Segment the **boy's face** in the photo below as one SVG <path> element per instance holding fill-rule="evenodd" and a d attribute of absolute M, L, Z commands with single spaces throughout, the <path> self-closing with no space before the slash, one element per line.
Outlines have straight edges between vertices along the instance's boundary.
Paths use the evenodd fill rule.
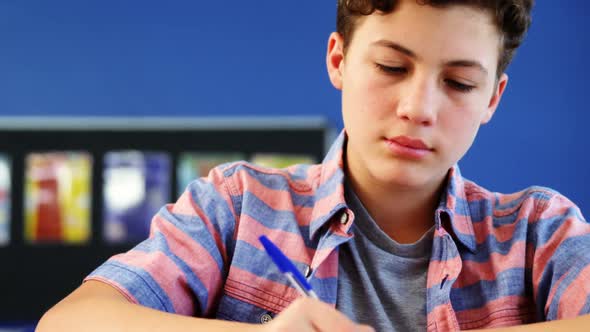
<path fill-rule="evenodd" d="M 507 82 L 507 77 L 503 74 L 496 85 L 496 69 L 499 55 L 500 35 L 489 14 L 466 6 L 454 6 L 439 8 L 416 4 L 414 0 L 401 1 L 395 11 L 386 15 L 376 13 L 358 19 L 353 37 L 344 55 L 341 36 L 334 32 L 330 38 L 327 59 L 329 75 L 334 86 L 342 91 L 343 119 L 348 138 L 346 163 L 355 181 L 403 188 L 437 188 L 451 167 L 463 156 L 471 145 L 480 126 L 491 119 Z"/>

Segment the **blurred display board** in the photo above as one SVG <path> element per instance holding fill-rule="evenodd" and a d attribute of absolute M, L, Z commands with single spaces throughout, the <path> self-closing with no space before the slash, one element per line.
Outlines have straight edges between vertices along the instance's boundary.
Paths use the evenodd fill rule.
<path fill-rule="evenodd" d="M 4 262 L 0 278 L 0 322 L 36 322 L 45 311 L 78 286 L 86 275 L 111 256 L 128 250 L 148 236 L 151 219 L 166 203 L 173 203 L 190 182 L 199 177 L 206 176 L 212 167 L 228 162 L 247 160 L 266 166 L 285 167 L 298 162 L 315 162 L 321 160 L 335 134 L 322 118 L 308 117 L 261 118 L 255 117 L 230 118 L 41 118 L 0 117 L 0 261 Z"/>

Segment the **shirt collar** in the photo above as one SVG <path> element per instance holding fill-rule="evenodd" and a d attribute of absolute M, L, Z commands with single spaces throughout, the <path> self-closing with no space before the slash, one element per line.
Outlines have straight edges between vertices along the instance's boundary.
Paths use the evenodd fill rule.
<path fill-rule="evenodd" d="M 471 217 L 469 202 L 466 193 L 466 183 L 460 172 L 459 166 L 455 165 L 448 171 L 446 186 L 441 196 L 439 206 L 436 210 L 435 214 L 435 228 L 443 227 L 457 240 L 471 251 L 475 253 L 476 247 L 476 243 L 474 233 L 473 223 Z M 451 229 L 446 229 L 447 225 L 443 221 L 448 219 Z"/>
<path fill-rule="evenodd" d="M 322 162 L 319 179 L 314 186 L 316 191 L 315 196 L 315 203 L 312 213 L 310 228 L 310 238 L 313 238 L 318 230 L 334 217 L 337 212 L 347 208 L 344 196 L 344 148 L 346 141 L 346 134 L 344 129 L 335 140 Z M 458 165 L 454 165 L 448 173 L 446 186 L 441 196 L 439 206 L 436 210 L 436 228 L 448 226 L 442 220 L 448 220 L 452 230 L 448 230 L 456 239 L 470 250 L 475 251 L 476 246 L 473 227 L 465 191 L 465 182 L 461 175 Z"/>
<path fill-rule="evenodd" d="M 344 129 L 338 136 L 330 148 L 323 161 L 322 161 L 319 179 L 315 185 L 315 202 L 311 217 L 310 230 L 310 238 L 313 238 L 316 232 L 333 217 L 335 213 L 347 207 L 345 202 L 344 193 L 344 148 L 346 140 Z"/>

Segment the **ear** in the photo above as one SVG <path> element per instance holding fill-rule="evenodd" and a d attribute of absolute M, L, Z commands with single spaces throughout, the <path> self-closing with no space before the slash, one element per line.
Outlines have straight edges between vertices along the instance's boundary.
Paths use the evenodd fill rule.
<path fill-rule="evenodd" d="M 342 88 L 342 68 L 344 56 L 343 45 L 343 39 L 341 35 L 337 32 L 333 32 L 330 36 L 328 42 L 328 46 L 326 58 L 327 69 L 329 76 L 331 82 L 336 89 L 341 90 Z"/>
<path fill-rule="evenodd" d="M 503 73 L 499 79 L 496 85 L 495 90 L 491 98 L 489 103 L 485 114 L 481 121 L 481 124 L 485 124 L 489 122 L 494 114 L 498 106 L 502 96 L 504 92 L 508 82 L 508 78 L 507 74 Z"/>

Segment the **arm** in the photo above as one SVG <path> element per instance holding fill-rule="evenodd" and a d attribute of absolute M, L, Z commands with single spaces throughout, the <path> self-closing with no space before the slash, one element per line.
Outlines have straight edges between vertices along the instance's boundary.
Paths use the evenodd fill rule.
<path fill-rule="evenodd" d="M 529 227 L 535 249 L 530 250 L 529 265 L 531 269 L 533 296 L 538 312 L 538 317 L 542 317 L 546 321 L 556 321 L 564 319 L 572 319 L 590 313 L 590 286 L 587 281 L 590 277 L 590 257 L 587 253 L 590 249 L 590 225 L 584 219 L 578 207 L 569 200 L 560 194 L 553 193 L 547 197 L 537 209 L 538 213 Z"/>
<path fill-rule="evenodd" d="M 150 237 L 128 252 L 114 256 L 92 273 L 81 286 L 45 314 L 39 324 L 38 331 L 155 331 L 228 330 L 240 328 L 247 332 L 260 327 L 195 318 L 214 316 L 215 300 L 221 294 L 228 250 L 231 246 L 235 216 L 224 190 L 221 172 L 215 171 L 210 179 L 196 180 L 191 189 L 184 192 L 175 204 L 162 208 L 152 220 Z"/>
<path fill-rule="evenodd" d="M 100 282 L 91 280 L 86 282 L 47 312 L 41 319 L 37 327 L 37 332 L 54 331 L 79 331 L 83 325 L 85 331 L 139 331 L 210 331 L 235 331 L 239 330 L 243 332 L 258 331 L 261 326 L 247 324 L 201 319 L 167 313 L 131 303 L 115 289 L 108 285 Z"/>
<path fill-rule="evenodd" d="M 587 281 L 590 274 L 590 260 L 587 255 L 590 245 L 590 225 L 585 221 L 578 208 L 566 198 L 558 194 L 547 193 L 541 205 L 536 208 L 538 212 L 530 226 L 534 241 L 535 247 L 531 252 L 532 287 L 534 291 L 534 297 L 539 315 L 543 317 L 548 321 L 525 325 L 491 329 L 486 331 L 508 332 L 545 331 L 587 331 L 590 324 L 589 306 L 590 294 L 590 286 Z"/>
<path fill-rule="evenodd" d="M 588 327 L 590 326 L 590 315 L 583 315 L 575 318 L 531 324 L 525 325 L 502 328 L 494 329 L 489 329 L 485 331 L 493 332 L 531 332 L 562 331 L 569 331 L 573 332 L 580 331 L 588 331 Z"/>
<path fill-rule="evenodd" d="M 258 331 L 262 332 L 283 331 L 332 331 L 369 332 L 374 330 L 370 327 L 357 325 L 329 305 L 312 299 L 302 298 L 296 301 L 270 323 L 263 325 L 258 325 L 191 317 L 167 313 L 130 303 L 126 298 L 115 289 L 106 284 L 92 280 L 86 282 L 62 301 L 48 311 L 41 319 L 35 331 L 41 332 L 58 331 L 68 332 L 79 331 L 82 326 L 84 331 L 92 332 L 113 331 L 143 332 L 158 331 L 229 331 L 251 332 Z"/>

